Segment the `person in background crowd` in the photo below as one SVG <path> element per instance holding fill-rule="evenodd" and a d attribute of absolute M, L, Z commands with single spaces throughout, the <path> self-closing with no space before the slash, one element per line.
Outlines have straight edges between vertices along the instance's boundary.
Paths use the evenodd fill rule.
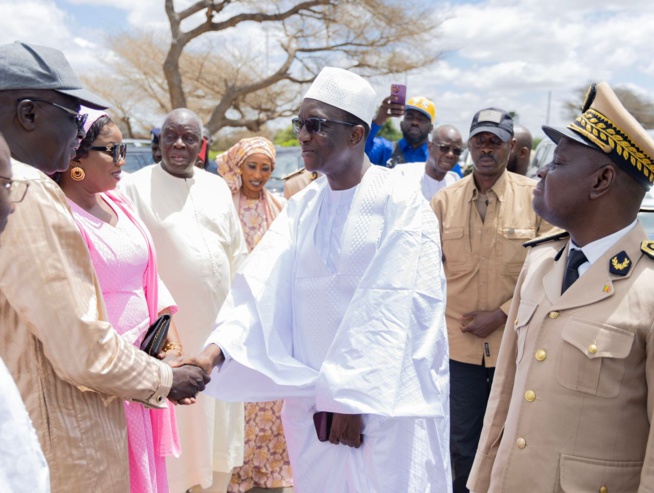
<path fill-rule="evenodd" d="M 533 193 L 533 209 L 544 218 L 568 232 L 533 241 L 515 291 L 502 344 L 480 443 L 468 484 L 475 493 L 510 491 L 552 491 L 646 493 L 654 484 L 654 390 L 654 321 L 654 246 L 637 217 L 642 199 L 654 180 L 654 140 L 626 109 L 606 82 L 591 86 L 580 116 L 565 128 L 541 127 L 556 145 L 553 160 L 538 171 L 539 181 Z"/>
<path fill-rule="evenodd" d="M 530 162 L 533 142 L 531 133 L 525 126 L 515 124 L 514 127 L 514 136 L 515 144 L 511 151 L 507 167 L 508 171 L 522 175 L 526 175 Z"/>
<path fill-rule="evenodd" d="M 158 165 L 146 167 L 121 180 L 121 188 L 132 201 L 139 216 L 151 233 L 159 260 L 159 274 L 175 300 L 179 309 L 175 319 L 185 352 L 195 354 L 201 351 L 229 289 L 232 277 L 247 254 L 247 248 L 231 193 L 224 180 L 195 166 L 202 139 L 202 124 L 198 116 L 190 110 L 181 108 L 173 111 L 167 115 L 161 129 L 160 140 L 162 159 Z M 212 487 L 211 492 L 225 492 L 234 467 L 242 465 L 244 432 L 243 404 L 220 402 L 201 394 L 195 405 L 176 408 L 182 455 L 178 458 L 169 458 L 167 462 L 170 488 L 173 493 Z"/>
<path fill-rule="evenodd" d="M 7 443 L 0 450 L 0 491 L 7 493 L 18 493 L 22 491 L 33 493 L 50 493 L 49 471 L 35 431 L 15 382 L 5 364 L 0 357 L 0 392 L 3 397 L 0 403 L 0 434 Z M 27 190 L 27 182 L 12 181 L 11 157 L 9 149 L 2 135 L 0 135 L 0 193 L 0 235 L 4 230 L 9 217 L 17 203 L 21 202 Z"/>
<path fill-rule="evenodd" d="M 284 198 L 287 200 L 300 191 L 307 187 L 308 185 L 319 177 L 319 172 L 309 172 L 303 167 L 283 177 L 284 182 Z"/>
<path fill-rule="evenodd" d="M 399 165 L 397 169 L 415 183 L 419 184 L 422 194 L 429 202 L 436 192 L 460 179 L 459 175 L 452 171 L 458 160 L 463 150 L 462 138 L 460 132 L 454 127 L 450 125 L 442 125 L 434 130 L 428 147 L 429 153 L 426 163 L 410 163 Z"/>
<path fill-rule="evenodd" d="M 437 493 L 451 491 L 448 437 L 448 361 L 444 314 L 445 285 L 440 262 L 440 242 L 436 220 L 426 201 L 389 170 L 371 165 L 363 152 L 369 123 L 375 108 L 376 93 L 365 79 L 347 70 L 326 67 L 320 72 L 303 99 L 298 118 L 293 121 L 307 169 L 325 174 L 290 200 L 236 276 L 230 295 L 202 354 L 187 358 L 209 370 L 220 363 L 219 381 L 210 393 L 224 399 L 263 400 L 285 398 L 282 416 L 294 476 L 295 492 L 305 493 L 360 491 L 368 493 L 414 491 Z"/>
<path fill-rule="evenodd" d="M 150 130 L 151 138 L 151 144 L 152 158 L 155 164 L 161 162 L 161 153 L 159 140 L 160 138 L 160 128 L 153 128 Z"/>
<path fill-rule="evenodd" d="M 87 244 L 100 284 L 109 322 L 128 343 L 140 347 L 148 327 L 163 313 L 172 314 L 178 310 L 168 291 L 157 275 L 156 254 L 148 231 L 135 214 L 128 199 L 114 190 L 119 181 L 127 147 L 122 141 L 122 133 L 105 112 L 83 108 L 81 113 L 88 115 L 85 125 L 85 134 L 68 171 L 58 174 L 57 181 L 68 198 L 76 222 Z M 180 454 L 173 403 L 163 410 L 150 410 L 136 402 L 124 402 L 129 449 L 130 487 L 131 493 L 168 493 L 165 456 Z M 171 322 L 166 343 L 159 357 L 163 359 L 168 351 L 181 355 L 182 348 L 174 323 Z"/>
<path fill-rule="evenodd" d="M 275 148 L 272 142 L 263 137 L 244 138 L 217 158 L 219 173 L 224 178 L 233 194 L 234 204 L 239 215 L 249 253 L 254 249 L 279 213 L 282 207 L 276 199 L 265 189 L 265 185 L 272 174 L 275 164 Z M 228 492 L 243 493 L 254 487 L 267 488 L 277 488 L 293 486 L 289 460 L 280 417 L 283 401 L 277 401 L 245 403 L 245 440 L 244 465 L 234 472 Z"/>
<path fill-rule="evenodd" d="M 428 143 L 429 135 L 432 131 L 436 112 L 434 103 L 425 97 L 416 97 L 409 99 L 406 106 L 392 102 L 392 97 L 390 96 L 383 100 L 371 125 L 371 130 L 366 142 L 365 151 L 372 164 L 384 166 L 392 168 L 398 164 L 414 162 L 426 162 L 428 154 Z M 376 136 L 384 122 L 391 116 L 399 117 L 405 115 L 399 125 L 403 136 L 399 141 L 394 143 L 384 138 Z"/>
<path fill-rule="evenodd" d="M 106 108 L 105 102 L 83 88 L 61 51 L 46 47 L 18 42 L 0 47 L 0 128 L 12 152 L 12 182 L 29 184 L 29 192 L 15 211 L 3 234 L 0 261 L 0 354 L 15 380 L 33 422 L 50 469 L 51 488 L 53 492 L 94 491 L 121 493 L 129 491 L 128 454 L 123 400 L 137 401 L 151 407 L 167 408 L 166 396 L 177 401 L 194 395 L 203 388 L 208 378 L 200 368 L 188 366 L 173 369 L 125 341 L 108 322 L 100 288 L 87 247 L 70 212 L 66 198 L 58 185 L 46 175 L 66 171 L 84 133 L 85 115 L 78 114 L 80 103 L 96 108 Z"/>
<path fill-rule="evenodd" d="M 505 171 L 513 141 L 513 122 L 508 112 L 493 107 L 475 113 L 471 124 L 468 145 L 474 165 L 472 174 L 437 193 L 430 201 L 440 223 L 443 251 L 443 262 L 447 283 L 446 315 L 450 354 L 451 446 L 455 493 L 467 492 L 466 483 L 476 452 L 503 331 L 516 282 L 526 255 L 523 243 L 550 230 L 551 226 L 536 215 L 531 206 L 532 191 L 536 181 Z"/>

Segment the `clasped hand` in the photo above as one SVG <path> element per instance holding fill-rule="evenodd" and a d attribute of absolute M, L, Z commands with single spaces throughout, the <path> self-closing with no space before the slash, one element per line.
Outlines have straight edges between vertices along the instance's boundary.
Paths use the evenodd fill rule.
<path fill-rule="evenodd" d="M 351 447 L 358 448 L 362 445 L 363 437 L 361 433 L 362 429 L 362 416 L 357 414 L 343 414 L 333 413 L 333 417 L 329 439 L 330 443 L 335 444 L 341 444 Z"/>
<path fill-rule="evenodd" d="M 210 375 L 198 366 L 189 365 L 185 365 L 173 368 L 173 383 L 170 391 L 168 395 L 169 400 L 177 404 L 183 404 L 187 405 L 195 403 L 198 393 L 204 390 L 206 385 L 210 380 Z"/>

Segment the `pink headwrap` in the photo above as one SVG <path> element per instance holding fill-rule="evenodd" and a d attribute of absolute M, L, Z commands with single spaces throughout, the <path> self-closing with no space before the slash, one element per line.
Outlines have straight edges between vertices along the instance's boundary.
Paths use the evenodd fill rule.
<path fill-rule="evenodd" d="M 272 167 L 274 170 L 275 160 L 275 149 L 273 143 L 269 140 L 263 137 L 243 138 L 224 153 L 220 155 L 216 158 L 219 174 L 224 178 L 233 194 L 238 192 L 241 188 L 242 184 L 241 171 L 241 166 L 246 159 L 253 154 L 260 153 L 270 158 L 272 162 Z"/>
<path fill-rule="evenodd" d="M 82 106 L 80 109 L 80 114 L 88 114 L 87 120 L 84 125 L 84 132 L 87 133 L 91 126 L 102 116 L 109 116 L 105 111 L 92 109 Z"/>

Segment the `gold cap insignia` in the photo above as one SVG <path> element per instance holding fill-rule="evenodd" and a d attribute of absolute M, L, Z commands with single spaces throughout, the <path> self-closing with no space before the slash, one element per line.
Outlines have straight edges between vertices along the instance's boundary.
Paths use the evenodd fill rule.
<path fill-rule="evenodd" d="M 648 188 L 654 183 L 654 140 L 641 125 L 624 107 L 609 85 L 605 82 L 591 85 L 586 95 L 582 109 L 582 114 L 566 127 L 582 137 L 584 141 L 590 143 L 608 155 L 610 159 L 624 170 L 637 181 Z"/>
<path fill-rule="evenodd" d="M 630 259 L 625 251 L 622 251 L 610 259 L 610 265 L 609 267 L 610 273 L 623 276 L 629 272 L 631 264 L 631 260 Z"/>

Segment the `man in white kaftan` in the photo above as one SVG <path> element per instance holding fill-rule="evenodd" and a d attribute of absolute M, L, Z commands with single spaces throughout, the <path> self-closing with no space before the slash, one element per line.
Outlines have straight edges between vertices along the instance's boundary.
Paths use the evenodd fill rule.
<path fill-rule="evenodd" d="M 365 134 L 375 108 L 376 95 L 368 83 L 353 73 L 328 67 L 322 71 L 303 100 L 299 119 L 293 120 L 308 170 L 319 170 L 325 175 L 292 198 L 239 271 L 205 350 L 193 361 L 208 369 L 224 360 L 219 369 L 213 371 L 214 384 L 209 393 L 221 399 L 261 401 L 285 398 L 282 416 L 297 493 L 451 492 L 449 453 L 449 383 L 447 339 L 444 316 L 445 283 L 442 271 L 438 224 L 426 201 L 399 175 L 372 165 L 364 155 Z M 317 411 L 334 412 L 329 442 L 319 442 L 312 417 Z"/>
<path fill-rule="evenodd" d="M 248 253 L 238 217 L 228 188 L 223 179 L 193 166 L 197 153 L 192 144 L 197 116 L 188 110 L 177 110 L 167 116 L 161 131 L 160 144 L 163 155 L 162 162 L 142 169 L 123 180 L 121 187 L 134 203 L 137 212 L 151 233 L 157 250 L 159 274 L 180 307 L 175 320 L 185 353 L 196 354 L 201 350 L 228 292 L 233 275 Z M 171 493 L 180 493 L 196 485 L 208 488 L 214 481 L 213 491 L 225 491 L 233 468 L 243 464 L 244 425 L 243 404 L 222 402 L 200 394 L 195 405 L 175 407 L 182 453 L 179 458 L 168 458 L 167 465 Z M 199 145 L 202 126 L 197 129 Z"/>
<path fill-rule="evenodd" d="M 441 125 L 432 132 L 428 147 L 428 157 L 425 163 L 410 163 L 400 164 L 395 167 L 396 173 L 400 173 L 407 177 L 409 181 L 419 187 L 424 198 L 428 201 L 440 190 L 460 180 L 459 175 L 453 170 L 463 150 L 462 138 L 460 132 L 453 125 Z"/>

